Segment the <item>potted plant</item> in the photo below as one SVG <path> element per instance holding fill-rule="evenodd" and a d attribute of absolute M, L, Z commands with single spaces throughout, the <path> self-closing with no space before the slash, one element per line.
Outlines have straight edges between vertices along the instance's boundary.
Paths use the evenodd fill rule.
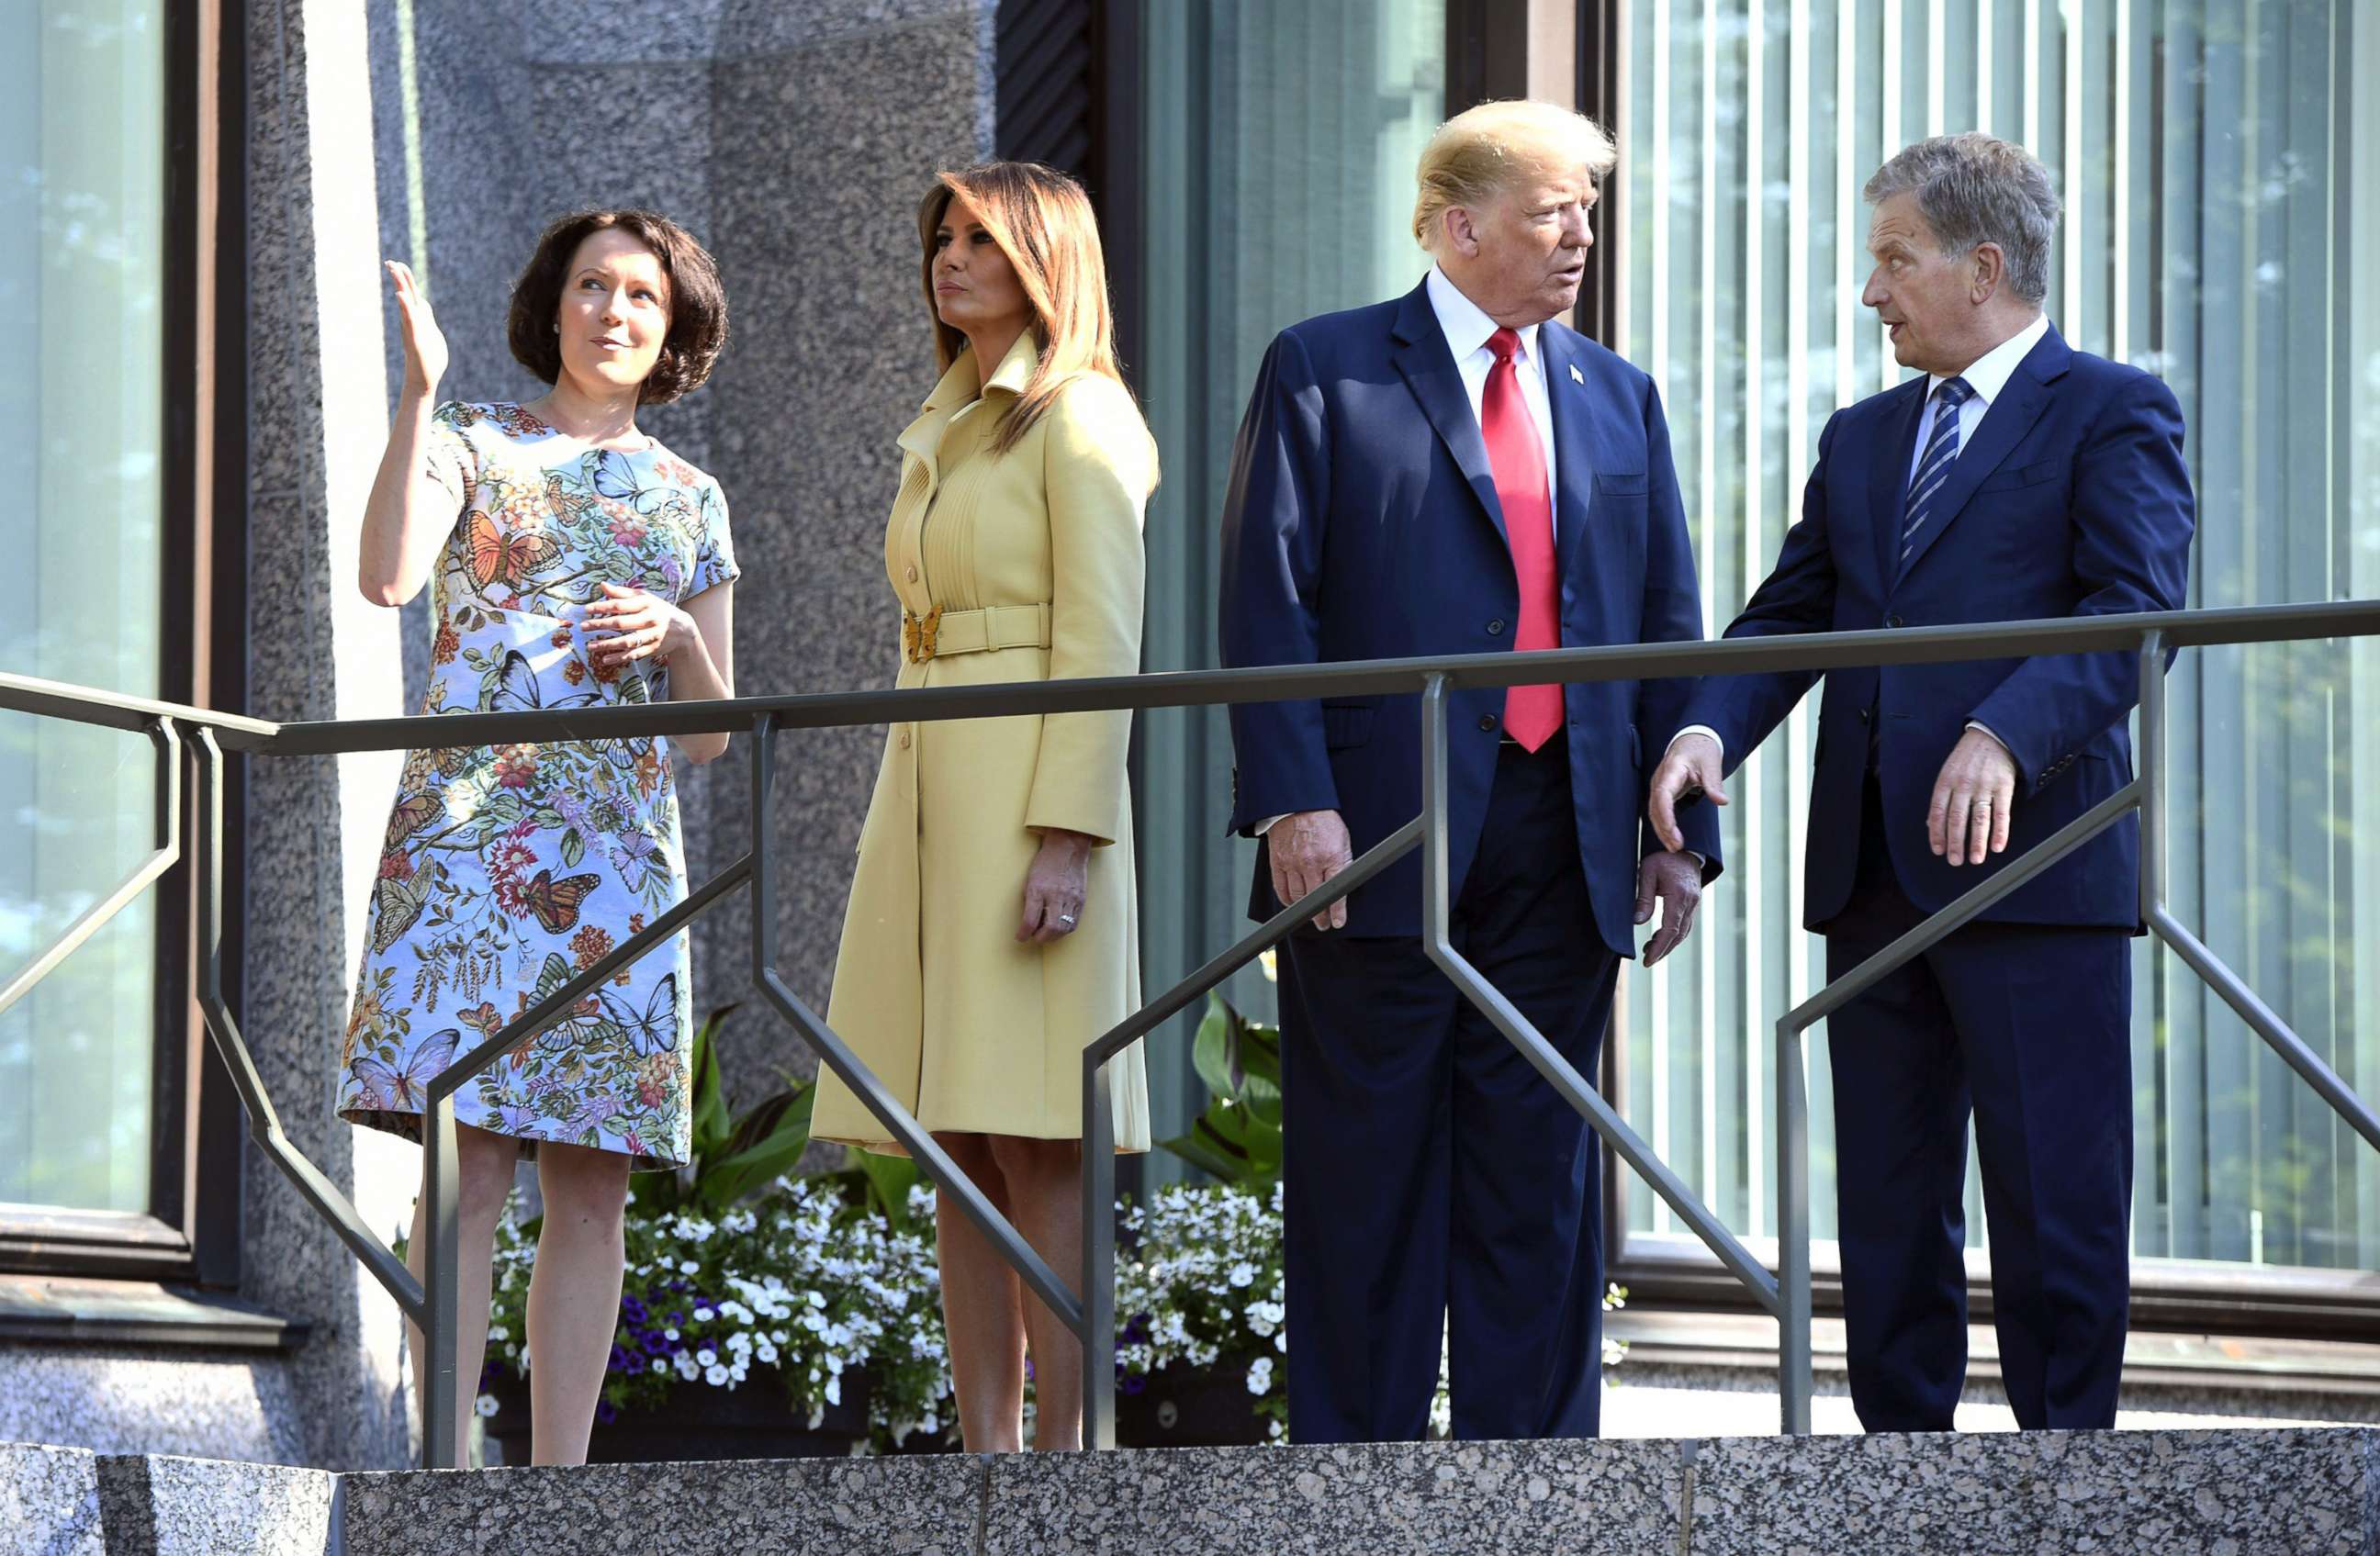
<path fill-rule="evenodd" d="M 737 1117 L 729 1116 L 714 1047 L 724 1009 L 706 1021 L 693 1043 L 692 1160 L 677 1173 L 638 1176 L 625 1216 L 625 1268 L 620 1318 L 589 1452 L 594 1462 L 804 1456 L 938 1445 L 952 1415 L 929 1196 L 907 1161 L 871 1157 L 837 1172 L 794 1176 L 808 1144 L 812 1083 L 792 1083 Z M 477 1407 L 507 1462 L 526 1462 L 529 1429 L 526 1304 L 540 1223 L 504 1217 L 497 1235 L 488 1357 Z"/>

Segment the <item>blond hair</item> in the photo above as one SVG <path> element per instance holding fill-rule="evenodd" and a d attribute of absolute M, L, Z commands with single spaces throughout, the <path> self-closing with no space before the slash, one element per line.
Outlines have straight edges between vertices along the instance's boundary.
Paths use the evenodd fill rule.
<path fill-rule="evenodd" d="M 940 320 L 934 286 L 936 235 L 953 196 L 964 199 L 1011 264 L 1032 310 L 1028 327 L 1040 355 L 1037 368 L 993 433 L 992 452 L 1006 453 L 1032 428 L 1069 380 L 1087 374 L 1108 379 L 1127 392 L 1118 361 L 1101 241 L 1087 195 L 1071 176 L 1038 163 L 988 161 L 959 171 L 941 170 L 918 207 L 922 290 L 934 329 L 938 372 L 944 372 L 968 346 L 966 334 Z M 978 363 L 978 372 L 988 379 L 998 363 Z"/>
<path fill-rule="evenodd" d="M 1533 176 L 1554 173 L 1565 175 L 1583 165 L 1592 178 L 1601 179 L 1616 165 L 1616 152 L 1607 133 L 1591 118 L 1552 103 L 1512 99 L 1479 104 L 1441 124 L 1424 149 L 1415 173 L 1418 188 L 1412 226 L 1418 244 L 1434 254 L 1448 208 L 1480 206 Z"/>

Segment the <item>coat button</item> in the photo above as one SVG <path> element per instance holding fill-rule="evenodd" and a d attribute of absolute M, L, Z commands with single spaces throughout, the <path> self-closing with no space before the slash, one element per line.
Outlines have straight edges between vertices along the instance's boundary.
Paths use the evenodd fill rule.
<path fill-rule="evenodd" d="M 1489 635 L 1500 635 L 1505 631 L 1505 622 L 1500 619 L 1496 619 L 1488 621 L 1486 625 L 1486 630 Z"/>
<path fill-rule="evenodd" d="M 908 582 L 915 583 L 918 578 L 918 569 L 913 564 L 906 567 L 905 572 L 905 577 Z"/>
<path fill-rule="evenodd" d="M 1874 709 L 1864 707 L 1860 711 L 1859 716 L 1860 719 L 1864 724 L 1871 721 Z"/>
<path fill-rule="evenodd" d="M 1888 616 L 1886 624 L 1888 628 L 1897 629 L 1903 627 L 1905 623 L 1904 620 L 1898 612 Z"/>
<path fill-rule="evenodd" d="M 900 749 L 906 750 L 911 746 L 911 734 L 904 729 L 897 736 L 897 743 Z"/>
<path fill-rule="evenodd" d="M 1486 715 L 1481 717 L 1478 722 L 1478 728 L 1484 731 L 1491 731 L 1498 728 L 1499 718 L 1493 715 Z"/>

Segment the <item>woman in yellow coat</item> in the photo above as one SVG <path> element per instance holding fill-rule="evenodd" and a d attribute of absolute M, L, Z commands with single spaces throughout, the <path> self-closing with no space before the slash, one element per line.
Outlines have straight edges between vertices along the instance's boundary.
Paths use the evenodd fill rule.
<path fill-rule="evenodd" d="M 1079 1269 L 1080 1050 L 1139 1007 L 1135 899 L 1126 766 L 1131 715 L 1113 711 L 893 726 L 862 834 L 830 1006 L 830 1023 L 1057 1272 Z M 905 459 L 886 542 L 888 575 L 902 612 L 900 688 L 1135 674 L 1143 617 L 1142 513 L 1158 475 L 1154 443 L 1116 365 L 1101 248 L 1087 198 L 1069 177 L 1036 164 L 996 163 L 940 175 L 918 211 L 925 284 L 943 376 L 899 441 Z M 1079 1447 L 1081 1350 L 953 1204 L 937 1216 L 943 1298 L 962 1430 L 968 1452 L 1017 1450 L 1026 1351 L 1034 1357 L 1038 1448 Z M 884 1152 L 895 1148 L 850 1091 L 823 1077 L 812 1124 L 816 1136 Z M 1116 1066 L 1114 1137 L 1121 1151 L 1148 1148 L 1145 1072 L 1136 1048 Z"/>

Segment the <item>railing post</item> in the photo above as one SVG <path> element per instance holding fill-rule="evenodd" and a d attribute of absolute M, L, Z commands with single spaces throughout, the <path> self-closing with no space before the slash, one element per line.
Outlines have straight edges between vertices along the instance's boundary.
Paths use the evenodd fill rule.
<path fill-rule="evenodd" d="M 1812 1430 L 1813 1359 L 1812 1355 L 1811 1236 L 1808 1172 L 1807 1120 L 1803 1034 L 1790 1013 L 1779 1020 L 1776 1031 L 1778 1140 L 1779 1350 L 1780 1431 L 1803 1436 Z"/>
<path fill-rule="evenodd" d="M 2165 787 L 2167 731 L 2167 674 L 2164 633 L 2153 629 L 2144 633 L 2139 661 L 2141 824 L 2140 914 L 2145 923 L 2165 905 L 2167 884 L 2167 798 Z"/>
<path fill-rule="evenodd" d="M 1089 1450 L 1114 1448 L 1115 1328 L 1115 1266 L 1114 1149 L 1109 1061 L 1087 1052 L 1083 1090 L 1082 1164 L 1083 1445 Z"/>
<path fill-rule="evenodd" d="M 453 1098 L 446 1094 L 431 1099 L 423 1117 L 425 1231 L 423 1281 L 427 1309 L 423 1331 L 424 1467 L 433 1469 L 463 1469 L 465 1450 L 457 1429 L 460 1381 L 456 1376 L 459 1303 L 458 1146 Z"/>
<path fill-rule="evenodd" d="M 1421 697 L 1422 730 L 1423 918 L 1425 940 L 1432 945 L 1444 942 L 1450 921 L 1448 848 L 1448 684 L 1443 673 L 1427 676 Z"/>

